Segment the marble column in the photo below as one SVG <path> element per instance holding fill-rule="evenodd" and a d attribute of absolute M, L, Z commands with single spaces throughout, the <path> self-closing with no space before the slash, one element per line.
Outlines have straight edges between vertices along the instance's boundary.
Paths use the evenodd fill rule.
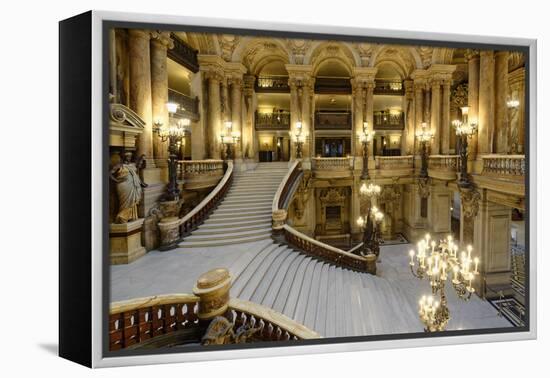
<path fill-rule="evenodd" d="M 412 80 L 407 80 L 404 82 L 405 88 L 405 122 L 406 122 L 402 138 L 402 142 L 401 153 L 404 155 L 412 155 L 414 150 L 415 123 L 414 100 L 415 96 L 413 84 Z"/>
<path fill-rule="evenodd" d="M 151 77 L 152 99 L 153 122 L 160 122 L 164 125 L 169 125 L 169 116 L 166 105 L 168 101 L 168 82 L 167 59 L 167 49 L 173 47 L 173 42 L 170 37 L 170 32 L 155 31 L 151 33 Z M 156 165 L 160 167 L 166 167 L 168 155 L 168 141 L 163 142 L 157 133 L 153 133 L 153 148 Z"/>
<path fill-rule="evenodd" d="M 365 97 L 365 90 L 362 81 L 354 78 L 351 82 L 352 86 L 352 97 L 353 101 L 352 105 L 353 109 L 353 121 L 351 139 L 352 137 L 351 150 L 351 156 L 362 156 L 362 145 L 358 137 L 358 133 L 362 132 L 364 119 Z"/>
<path fill-rule="evenodd" d="M 440 153 L 440 148 L 442 131 L 440 115 L 441 91 L 441 81 L 436 79 L 431 81 L 431 110 L 430 127 L 433 132 L 434 137 L 431 144 L 431 154 L 436 155 Z"/>
<path fill-rule="evenodd" d="M 244 157 L 249 159 L 258 160 L 256 144 L 257 142 L 255 128 L 255 111 L 256 111 L 254 103 L 254 89 L 255 77 L 252 75 L 245 75 L 243 81 L 243 86 L 244 100 L 246 112 L 245 113 L 246 117 L 242 124 L 243 134 L 242 141 Z"/>
<path fill-rule="evenodd" d="M 495 125 L 495 108 L 494 104 L 495 92 L 495 65 L 494 52 L 491 50 L 484 50 L 480 52 L 479 101 L 479 113 L 478 136 L 478 154 L 488 154 L 492 153 L 492 148 Z"/>
<path fill-rule="evenodd" d="M 424 123 L 424 111 L 423 113 L 424 106 L 423 101 L 424 103 L 424 84 L 415 82 L 414 87 L 414 92 L 415 100 L 414 98 L 415 108 L 414 114 L 415 118 L 415 130 L 419 130 L 423 121 Z"/>
<path fill-rule="evenodd" d="M 234 147 L 235 155 L 235 159 L 242 160 L 243 156 L 242 139 L 243 135 L 242 122 L 242 90 L 243 82 L 241 78 L 234 78 L 230 81 L 231 87 L 231 115 L 232 127 L 233 131 L 238 133 L 240 140 Z"/>
<path fill-rule="evenodd" d="M 509 91 L 510 99 L 517 100 L 519 101 L 519 107 L 510 109 L 509 118 L 510 127 L 511 131 L 510 144 L 513 154 L 525 154 L 525 105 L 526 96 L 525 95 L 525 67 L 521 67 L 509 73 Z"/>
<path fill-rule="evenodd" d="M 374 129 L 374 91 L 375 85 L 374 78 L 366 84 L 366 120 L 368 123 L 368 128 L 371 133 Z M 374 155 L 374 149 L 371 141 L 370 147 L 368 152 L 369 154 L 369 160 L 372 160 Z"/>
<path fill-rule="evenodd" d="M 210 71 L 205 74 L 208 81 L 208 131 L 209 157 L 213 159 L 220 159 L 221 155 L 220 134 L 222 126 L 221 119 L 222 114 L 221 111 L 220 82 L 222 80 L 222 76 L 216 72 Z"/>
<path fill-rule="evenodd" d="M 466 52 L 465 56 L 468 62 L 468 108 L 469 106 L 468 116 L 470 121 L 479 122 L 479 90 L 480 68 L 480 62 L 479 51 L 468 49 Z M 468 154 L 469 160 L 476 160 L 478 139 L 477 133 L 470 139 L 468 144 L 469 156 Z"/>
<path fill-rule="evenodd" d="M 300 121 L 302 117 L 301 114 L 301 109 L 299 103 L 298 92 L 300 83 L 295 78 L 289 78 L 290 96 L 290 129 L 292 134 L 296 133 L 295 127 L 296 123 Z M 291 139 L 291 160 L 296 159 L 296 148 L 295 139 L 293 136 Z"/>
<path fill-rule="evenodd" d="M 151 86 L 150 32 L 146 30 L 134 29 L 129 29 L 129 41 L 128 48 L 130 67 L 130 106 L 145 123 L 143 132 L 139 136 L 137 142 L 137 154 L 146 156 L 148 167 L 154 167 L 153 154 L 153 124 Z"/>
<path fill-rule="evenodd" d="M 306 138 L 303 149 L 303 157 L 306 161 L 310 159 L 314 154 L 314 146 L 315 140 L 314 129 L 312 120 L 313 116 L 312 107 L 312 99 L 314 92 L 313 82 L 314 83 L 313 78 L 309 77 L 310 78 L 305 79 L 303 84 L 302 91 L 303 91 L 302 98 L 302 107 L 301 111 L 302 115 L 302 125 L 303 131 L 306 136 Z"/>
<path fill-rule="evenodd" d="M 424 91 L 423 108 L 423 121 L 429 124 L 430 124 L 431 120 L 431 100 L 432 102 L 431 93 L 431 89 L 430 85 L 426 82 Z M 429 125 L 430 127 L 433 125 Z M 419 126 L 418 124 L 417 127 Z"/>
<path fill-rule="evenodd" d="M 505 154 L 509 152 L 510 129 L 509 124 L 507 103 L 508 91 L 508 65 L 509 51 L 499 51 L 495 53 L 495 137 L 493 143 L 493 151 L 500 154 Z"/>
<path fill-rule="evenodd" d="M 444 80 L 442 84 L 442 99 L 441 106 L 442 104 L 441 115 L 441 154 L 449 154 L 450 144 L 451 123 L 450 120 L 450 96 L 451 98 L 450 89 L 450 80 Z"/>

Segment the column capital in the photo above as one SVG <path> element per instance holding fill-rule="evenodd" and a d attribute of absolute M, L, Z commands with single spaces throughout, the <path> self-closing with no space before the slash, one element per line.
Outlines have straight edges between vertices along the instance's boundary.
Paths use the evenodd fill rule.
<path fill-rule="evenodd" d="M 310 65 L 304 65 L 286 64 L 285 67 L 289 75 L 289 84 L 290 88 L 295 87 L 312 86 L 314 82 L 313 71 L 313 67 Z"/>
<path fill-rule="evenodd" d="M 150 32 L 151 37 L 151 41 L 155 46 L 162 47 L 167 49 L 171 49 L 174 47 L 174 43 L 170 36 L 172 34 L 171 33 L 167 31 L 153 30 L 151 31 Z"/>
<path fill-rule="evenodd" d="M 244 75 L 247 71 L 246 67 L 241 63 L 237 62 L 225 62 L 224 65 L 224 71 L 225 75 L 228 79 L 229 80 L 238 79 L 242 80 Z"/>
<path fill-rule="evenodd" d="M 410 76 L 413 81 L 416 88 L 421 88 L 423 89 L 427 81 L 429 74 L 428 76 L 428 71 L 423 69 L 416 69 L 416 70 L 412 72 Z"/>
<path fill-rule="evenodd" d="M 434 64 L 427 70 L 429 75 L 430 81 L 433 87 L 435 81 L 440 85 L 447 81 L 451 82 L 453 73 L 456 69 L 456 65 Z"/>
<path fill-rule="evenodd" d="M 466 51 L 464 55 L 466 60 L 468 61 L 476 59 L 479 59 L 479 50 L 475 49 L 466 49 Z"/>
<path fill-rule="evenodd" d="M 148 40 L 151 38 L 151 34 L 149 30 L 143 29 L 128 29 L 128 36 L 131 38 L 138 38 Z"/>

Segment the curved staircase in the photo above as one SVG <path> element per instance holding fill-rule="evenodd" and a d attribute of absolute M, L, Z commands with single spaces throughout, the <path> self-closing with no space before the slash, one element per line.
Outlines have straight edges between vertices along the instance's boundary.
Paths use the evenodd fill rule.
<path fill-rule="evenodd" d="M 178 246 L 184 248 L 202 248 L 245 243 L 267 239 L 271 238 L 272 199 L 288 169 L 288 162 L 274 162 L 272 163 L 259 163 L 256 169 L 235 174 L 232 185 L 222 202 L 210 217 Z"/>

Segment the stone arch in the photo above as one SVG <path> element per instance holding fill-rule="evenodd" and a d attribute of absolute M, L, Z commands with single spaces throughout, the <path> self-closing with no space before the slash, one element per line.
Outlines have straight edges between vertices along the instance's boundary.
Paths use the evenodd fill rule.
<path fill-rule="evenodd" d="M 453 56 L 455 49 L 449 48 L 434 48 L 433 54 L 432 57 L 432 64 L 451 64 L 453 59 Z"/>
<path fill-rule="evenodd" d="M 250 73 L 256 74 L 267 64 L 273 61 L 279 60 L 287 64 L 290 60 L 289 53 L 283 41 L 277 38 L 265 38 L 251 37 L 247 36 L 240 39 L 232 54 L 231 61 L 236 62 L 240 62 L 247 67 Z"/>
<path fill-rule="evenodd" d="M 319 67 L 324 63 L 330 60 L 336 60 L 343 64 L 351 75 L 354 67 L 360 66 L 360 58 L 356 51 L 351 46 L 349 43 L 329 41 L 315 41 L 308 50 L 305 55 L 304 60 L 304 65 L 311 65 L 314 73 L 318 71 Z"/>
<path fill-rule="evenodd" d="M 376 67 L 383 63 L 388 63 L 393 65 L 401 75 L 403 79 L 409 76 L 415 69 L 419 68 L 419 62 L 421 68 L 421 60 L 419 55 L 414 53 L 410 46 L 384 45 L 379 45 L 374 49 L 370 64 L 371 67 Z"/>

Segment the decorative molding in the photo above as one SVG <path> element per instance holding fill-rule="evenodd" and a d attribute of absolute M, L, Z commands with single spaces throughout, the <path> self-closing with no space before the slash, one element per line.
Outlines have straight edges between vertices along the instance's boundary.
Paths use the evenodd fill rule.
<path fill-rule="evenodd" d="M 481 196 L 479 192 L 474 188 L 460 188 L 461 199 L 462 207 L 462 211 L 463 217 L 468 218 L 472 218 L 478 215 L 479 207 L 479 203 Z"/>

